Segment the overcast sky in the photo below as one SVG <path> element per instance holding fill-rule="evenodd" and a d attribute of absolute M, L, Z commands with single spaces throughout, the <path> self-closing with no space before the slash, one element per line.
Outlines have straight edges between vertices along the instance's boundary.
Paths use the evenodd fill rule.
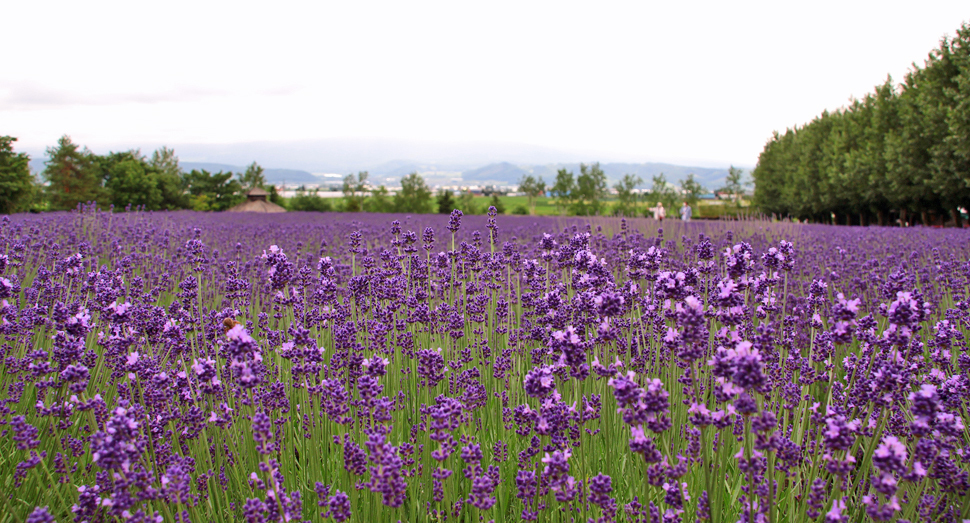
<path fill-rule="evenodd" d="M 147 151 L 162 144 L 305 140 L 336 137 L 402 139 L 435 142 L 496 142 L 530 144 L 595 154 L 593 159 L 753 166 L 771 132 L 805 122 L 865 94 L 891 74 L 898 83 L 914 61 L 922 65 L 929 51 L 970 17 L 967 1 L 887 2 L 822 1 L 804 2 L 500 2 L 277 2 L 112 2 L 92 1 L 48 2 L 32 0 L 6 3 L 0 41 L 5 54 L 0 75 L 0 133 L 20 137 L 19 148 L 41 150 L 65 134 L 95 150 L 135 146 Z"/>

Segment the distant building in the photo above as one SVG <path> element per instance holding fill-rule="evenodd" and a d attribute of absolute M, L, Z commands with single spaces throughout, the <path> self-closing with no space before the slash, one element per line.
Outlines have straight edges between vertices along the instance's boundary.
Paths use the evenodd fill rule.
<path fill-rule="evenodd" d="M 245 212 L 268 213 L 276 213 L 287 212 L 284 208 L 267 200 L 268 192 L 258 187 L 249 190 L 247 193 L 247 201 L 228 210 L 228 212 Z"/>

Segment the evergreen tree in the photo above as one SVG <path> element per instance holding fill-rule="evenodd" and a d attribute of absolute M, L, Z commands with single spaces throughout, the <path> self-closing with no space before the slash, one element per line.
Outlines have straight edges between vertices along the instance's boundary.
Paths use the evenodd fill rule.
<path fill-rule="evenodd" d="M 264 168 L 254 161 L 246 169 L 243 173 L 239 174 L 239 182 L 244 192 L 254 188 L 264 188 L 267 184 L 264 172 Z M 364 173 L 365 177 L 366 179 L 366 173 Z"/>
<path fill-rule="evenodd" d="M 14 153 L 13 144 L 18 138 L 7 136 L 0 136 L 0 213 L 5 214 L 22 211 L 28 209 L 38 191 L 38 187 L 29 167 L 29 156 L 25 153 Z"/>
<path fill-rule="evenodd" d="M 80 149 L 78 145 L 73 143 L 68 135 L 64 135 L 59 139 L 56 147 L 51 147 L 46 150 L 48 160 L 43 175 L 48 182 L 47 193 L 51 208 L 55 210 L 68 210 L 76 208 L 78 204 L 95 201 L 102 196 L 101 178 L 94 161 L 94 155 L 86 149 Z"/>
<path fill-rule="evenodd" d="M 440 214 L 450 214 L 455 209 L 457 204 L 450 190 L 440 189 L 436 198 L 437 212 Z"/>

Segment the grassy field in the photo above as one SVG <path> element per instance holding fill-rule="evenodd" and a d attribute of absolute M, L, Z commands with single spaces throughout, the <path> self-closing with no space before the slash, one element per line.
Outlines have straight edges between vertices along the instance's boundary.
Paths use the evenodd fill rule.
<path fill-rule="evenodd" d="M 694 217 L 710 218 L 736 213 L 736 208 L 731 202 L 719 201 L 699 201 L 694 207 Z M 535 214 L 542 216 L 552 216 L 560 214 L 553 198 L 544 197 L 536 199 Z M 528 208 L 528 198 L 524 196 L 499 196 L 505 207 L 505 214 L 513 214 L 517 206 Z M 490 204 L 491 197 L 475 197 L 477 213 L 484 213 Z M 637 206 L 639 216 L 644 216 L 648 211 L 648 204 L 642 203 Z M 617 203 L 615 199 L 605 201 L 609 209 Z M 742 208 L 748 208 L 749 202 L 742 202 Z M 676 213 L 676 209 L 668 209 L 668 214 Z"/>
<path fill-rule="evenodd" d="M 696 218 L 714 218 L 722 216 L 736 214 L 737 208 L 730 202 L 717 200 L 713 201 L 703 200 L 695 203 L 693 215 Z M 504 206 L 504 214 L 529 214 L 528 198 L 524 196 L 499 196 Z M 563 213 L 556 207 L 554 198 L 543 197 L 536 199 L 534 213 L 538 216 L 555 216 L 569 213 Z M 492 201 L 491 196 L 475 196 L 473 200 L 473 208 L 467 208 L 457 201 L 455 205 L 466 214 L 485 214 Z M 653 217 L 646 203 L 639 203 L 637 207 L 637 217 Z M 339 211 L 346 208 L 343 197 L 328 199 L 334 210 Z M 605 200 L 605 208 L 603 214 L 612 216 L 612 210 L 617 203 L 615 198 Z M 677 208 L 668 208 L 668 217 L 675 218 L 679 216 Z M 748 209 L 750 204 L 746 201 L 741 204 L 743 209 Z M 432 207 L 437 210 L 437 202 Z"/>

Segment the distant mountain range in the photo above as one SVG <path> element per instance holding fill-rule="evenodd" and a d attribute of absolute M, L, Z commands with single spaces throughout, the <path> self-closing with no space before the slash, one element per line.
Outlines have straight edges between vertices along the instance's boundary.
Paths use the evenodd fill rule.
<path fill-rule="evenodd" d="M 553 184 L 559 169 L 564 168 L 578 175 L 580 171 L 580 163 L 561 163 L 536 165 L 499 162 L 471 168 L 460 165 L 448 165 L 400 160 L 388 162 L 366 169 L 373 183 L 393 186 L 403 177 L 412 172 L 419 172 L 431 185 L 515 185 L 526 173 L 541 178 L 549 185 Z M 642 188 L 650 188 L 652 176 L 663 173 L 668 182 L 676 184 L 687 177 L 688 173 L 693 173 L 697 181 L 706 188 L 715 189 L 723 186 L 728 170 L 724 168 L 689 167 L 664 163 L 601 163 L 601 167 L 611 185 L 627 174 L 639 175 L 643 180 Z M 337 177 L 326 177 L 303 170 L 264 167 L 264 173 L 268 182 L 272 184 L 339 184 L 342 180 Z M 207 162 L 180 162 L 180 166 L 187 172 L 195 169 L 208 171 L 241 173 L 245 171 L 246 166 Z M 31 167 L 37 174 L 44 169 L 43 159 L 31 159 Z"/>
<path fill-rule="evenodd" d="M 601 163 L 600 167 L 611 184 L 619 180 L 626 174 L 641 176 L 645 187 L 649 187 L 653 176 L 664 174 L 668 182 L 675 183 L 685 179 L 689 173 L 693 173 L 697 181 L 711 190 L 722 186 L 728 173 L 728 168 L 711 168 L 683 166 L 664 163 Z M 580 169 L 580 163 L 533 165 L 515 165 L 508 162 L 501 162 L 462 172 L 463 181 L 468 182 L 491 183 L 498 182 L 515 183 L 525 174 L 541 177 L 549 186 L 553 183 L 559 169 L 564 168 L 578 176 Z"/>
<path fill-rule="evenodd" d="M 340 184 L 340 177 L 323 177 L 311 173 L 346 174 L 359 171 L 369 171 L 371 182 L 392 186 L 409 173 L 418 172 L 432 185 L 502 185 L 515 184 L 527 173 L 542 177 L 549 185 L 553 182 L 558 169 L 565 168 L 579 175 L 579 162 L 590 162 L 605 156 L 594 152 L 555 149 L 546 147 L 509 143 L 439 143 L 386 139 L 342 138 L 283 142 L 259 142 L 224 144 L 172 144 L 184 170 L 203 169 L 213 172 L 222 171 L 243 172 L 246 165 L 255 160 L 264 167 L 268 182 L 276 184 Z M 628 173 L 638 175 L 645 181 L 641 187 L 649 188 L 651 177 L 662 172 L 670 183 L 677 183 L 692 172 L 701 184 L 710 189 L 721 187 L 728 170 L 724 164 L 688 166 L 662 162 L 628 163 L 604 160 L 600 165 L 611 185 Z M 44 169 L 45 154 L 40 151 L 28 151 L 32 155 L 31 168 L 38 173 Z M 156 145 L 141 144 L 140 148 L 147 156 Z M 134 147 L 118 145 L 109 149 L 117 151 Z M 109 151 L 94 147 L 95 153 L 104 154 Z"/>

